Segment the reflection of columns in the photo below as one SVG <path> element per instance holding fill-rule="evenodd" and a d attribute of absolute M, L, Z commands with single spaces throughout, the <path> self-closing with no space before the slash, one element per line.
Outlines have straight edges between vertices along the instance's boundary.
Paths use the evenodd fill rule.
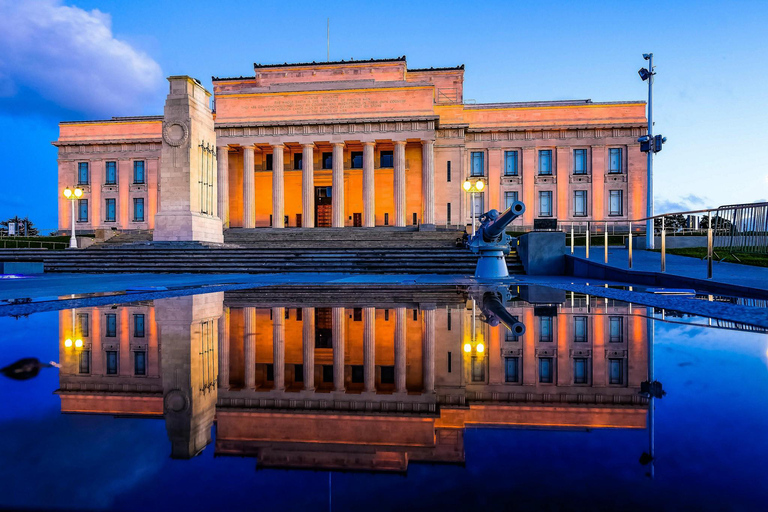
<path fill-rule="evenodd" d="M 274 389 L 280 391 L 285 390 L 285 324 L 284 320 L 285 316 L 285 307 L 272 307 L 273 327 L 273 365 Z"/>
<path fill-rule="evenodd" d="M 406 307 L 397 307 L 395 311 L 395 331 L 394 335 L 395 351 L 395 380 L 396 392 L 401 393 L 406 393 Z"/>
<path fill-rule="evenodd" d="M 424 390 L 428 393 L 434 392 L 435 386 L 434 363 L 435 327 L 435 309 L 423 309 L 424 322 L 423 345 L 422 357 L 423 361 L 424 383 Z"/>
<path fill-rule="evenodd" d="M 244 347 L 245 369 L 245 385 L 246 389 L 255 389 L 255 365 L 256 311 L 255 307 L 246 307 L 244 310 Z"/>
<path fill-rule="evenodd" d="M 423 188 L 422 192 L 423 210 L 422 224 L 432 225 L 435 223 L 434 216 L 435 205 L 434 162 L 434 141 L 425 140 L 423 143 L 422 168 L 422 182 Z"/>
<path fill-rule="evenodd" d="M 229 376 L 230 364 L 229 348 L 230 342 L 229 331 L 230 327 L 229 318 L 230 311 L 228 307 L 224 307 L 224 311 L 218 321 L 219 337 L 219 364 L 218 385 L 219 389 L 228 390 L 230 386 L 230 374 Z"/>
<path fill-rule="evenodd" d="M 405 141 L 395 141 L 394 154 L 394 193 L 395 215 L 395 226 L 403 228 L 406 224 L 406 214 L 405 210 L 406 206 L 405 183 Z"/>
<path fill-rule="evenodd" d="M 303 144 L 302 169 L 302 227 L 314 228 L 314 215 L 315 211 L 314 200 L 314 171 L 313 167 L 314 161 L 314 144 Z"/>
<path fill-rule="evenodd" d="M 334 391 L 344 391 L 344 371 L 345 355 L 344 351 L 345 333 L 345 309 L 342 307 L 334 307 L 332 310 L 332 335 L 333 357 L 333 371 Z"/>
<path fill-rule="evenodd" d="M 254 150 L 254 146 L 245 146 L 243 149 L 243 228 L 254 228 L 256 216 L 255 209 L 255 199 Z"/>
<path fill-rule="evenodd" d="M 276 144 L 272 146 L 273 150 L 273 189 L 272 193 L 273 207 L 273 228 L 284 228 L 284 146 L 281 144 Z"/>
<path fill-rule="evenodd" d="M 344 163 L 343 159 L 344 143 L 333 143 L 332 168 L 332 227 L 344 227 L 345 222 L 344 187 Z"/>
<path fill-rule="evenodd" d="M 315 364 L 314 359 L 315 337 L 315 308 L 302 308 L 303 338 L 303 371 L 304 389 L 311 391 L 315 389 L 314 378 L 314 368 Z"/>
<path fill-rule="evenodd" d="M 375 381 L 375 308 L 366 306 L 363 310 L 364 329 L 363 334 L 364 360 L 364 390 L 367 392 L 376 392 Z"/>
<path fill-rule="evenodd" d="M 229 228 L 229 223 L 230 219 L 229 212 L 229 191 L 228 160 L 228 146 L 221 146 L 217 148 L 217 176 L 218 208 L 218 215 L 222 221 L 224 229 Z"/>
<path fill-rule="evenodd" d="M 365 142 L 363 149 L 363 209 L 364 207 L 363 224 L 364 227 L 375 227 L 375 199 L 374 176 L 374 142 Z"/>

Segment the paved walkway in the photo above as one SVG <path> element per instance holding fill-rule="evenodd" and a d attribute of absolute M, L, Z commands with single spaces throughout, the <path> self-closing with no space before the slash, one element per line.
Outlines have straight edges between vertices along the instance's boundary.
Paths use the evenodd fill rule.
<path fill-rule="evenodd" d="M 768 290 L 768 268 L 714 261 L 713 266 L 713 281 L 721 283 L 752 287 Z M 666 254 L 666 273 L 683 277 L 707 280 L 707 262 L 697 258 Z M 661 268 L 661 253 L 641 250 L 633 250 L 633 271 L 660 272 Z M 616 247 L 609 247 L 608 254 L 608 265 L 621 269 L 628 269 L 628 249 Z M 592 246 L 590 250 L 590 256 L 589 261 L 604 264 L 604 248 Z M 576 257 L 585 258 L 585 247 L 576 247 L 574 253 Z M 566 248 L 566 254 L 570 254 L 570 248 Z"/>

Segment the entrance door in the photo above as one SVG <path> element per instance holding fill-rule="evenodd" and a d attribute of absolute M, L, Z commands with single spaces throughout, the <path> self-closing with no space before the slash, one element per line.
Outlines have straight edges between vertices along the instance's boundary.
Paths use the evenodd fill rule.
<path fill-rule="evenodd" d="M 360 213 L 353 213 L 353 226 L 356 227 L 362 227 L 362 214 Z"/>
<path fill-rule="evenodd" d="M 315 227 L 332 227 L 332 187 L 315 187 L 315 205 L 316 209 L 315 214 Z"/>

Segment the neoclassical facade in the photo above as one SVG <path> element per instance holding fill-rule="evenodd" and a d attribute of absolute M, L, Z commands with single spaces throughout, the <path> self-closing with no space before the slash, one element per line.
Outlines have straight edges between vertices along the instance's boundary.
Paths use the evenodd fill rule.
<path fill-rule="evenodd" d="M 289 227 L 460 226 L 468 224 L 472 215 L 522 199 L 527 207 L 526 214 L 514 223 L 521 228 L 529 227 L 537 217 L 569 222 L 631 219 L 641 217 L 645 209 L 646 162 L 637 142 L 646 124 L 644 101 L 595 103 L 589 100 L 476 104 L 463 98 L 464 67 L 408 69 L 405 57 L 392 59 L 270 65 L 254 64 L 254 75 L 234 78 L 213 77 L 215 147 L 202 148 L 214 163 L 216 201 L 206 213 L 221 219 L 223 228 Z M 61 123 L 59 140 L 59 187 L 78 185 L 86 191 L 76 210 L 76 226 L 85 231 L 108 227 L 123 230 L 152 230 L 160 204 L 160 175 L 164 122 L 163 115 Z M 461 186 L 466 179 L 483 181 L 486 188 L 472 200 Z M 60 197 L 59 228 L 71 227 L 68 201 Z"/>

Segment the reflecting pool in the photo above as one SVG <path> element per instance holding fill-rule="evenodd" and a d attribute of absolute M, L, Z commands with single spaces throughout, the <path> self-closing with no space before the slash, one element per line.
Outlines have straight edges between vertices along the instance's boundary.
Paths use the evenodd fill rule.
<path fill-rule="evenodd" d="M 230 291 L 0 318 L 0 368 L 25 358 L 60 364 L 59 368 L 27 363 L 8 368 L 0 380 L 0 436 L 0 507 L 142 510 L 216 510 L 232 506 L 275 510 L 508 509 L 596 510 L 659 509 L 763 510 L 768 476 L 768 337 L 763 330 L 536 286 L 471 290 L 441 286 L 414 288 L 314 288 L 306 286 Z M 654 393 L 648 381 L 658 381 L 666 394 Z"/>

